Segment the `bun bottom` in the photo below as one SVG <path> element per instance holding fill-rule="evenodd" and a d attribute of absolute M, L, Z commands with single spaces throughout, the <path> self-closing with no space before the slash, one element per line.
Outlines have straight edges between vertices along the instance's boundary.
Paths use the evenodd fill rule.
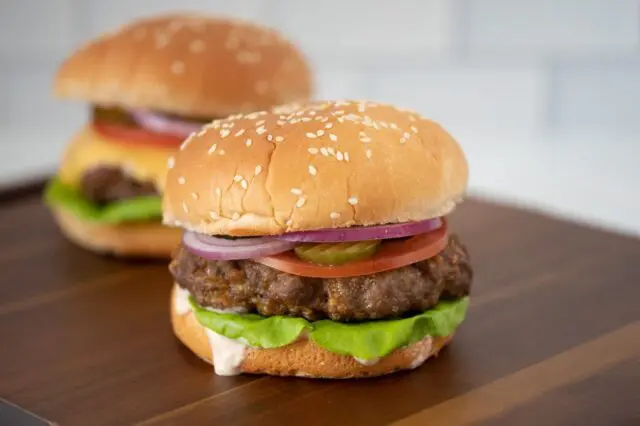
<path fill-rule="evenodd" d="M 53 208 L 53 215 L 63 234 L 72 242 L 85 249 L 102 254 L 121 257 L 160 258 L 170 258 L 172 252 L 181 240 L 182 233 L 179 229 L 164 227 L 160 221 L 155 222 L 115 225 L 96 224 L 84 221 L 72 214 L 60 208 Z"/>
<path fill-rule="evenodd" d="M 272 375 L 277 376 L 295 376 L 315 378 L 336 379 L 371 377 L 384 375 L 403 370 L 414 369 L 420 366 L 429 358 L 437 355 L 442 348 L 451 341 L 453 335 L 445 337 L 428 337 L 411 345 L 396 350 L 372 365 L 365 365 L 358 362 L 352 357 L 337 354 L 326 350 L 307 339 L 301 339 L 284 347 L 269 349 L 248 348 L 239 369 L 243 373 Z M 179 314 L 176 309 L 176 284 L 172 292 L 171 303 L 171 321 L 174 333 L 182 343 L 204 361 L 213 364 L 211 347 L 204 328 L 197 320 L 193 313 Z"/>

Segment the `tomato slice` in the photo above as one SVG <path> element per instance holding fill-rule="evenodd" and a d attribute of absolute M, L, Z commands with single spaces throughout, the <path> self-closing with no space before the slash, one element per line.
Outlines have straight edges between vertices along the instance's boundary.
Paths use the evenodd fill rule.
<path fill-rule="evenodd" d="M 335 278 L 359 276 L 383 272 L 412 264 L 434 256 L 440 252 L 446 247 L 448 240 L 445 223 L 438 229 L 427 233 L 414 236 L 405 240 L 389 241 L 384 241 L 376 253 L 371 257 L 341 265 L 329 266 L 318 265 L 298 258 L 293 251 L 290 251 L 254 260 L 275 269 L 294 275 L 318 278 Z"/>
<path fill-rule="evenodd" d="M 184 139 L 173 135 L 162 134 L 149 131 L 145 129 L 135 126 L 130 126 L 108 123 L 94 122 L 93 127 L 97 132 L 115 142 L 127 144 L 149 145 L 167 147 L 179 147 L 182 143 Z"/>

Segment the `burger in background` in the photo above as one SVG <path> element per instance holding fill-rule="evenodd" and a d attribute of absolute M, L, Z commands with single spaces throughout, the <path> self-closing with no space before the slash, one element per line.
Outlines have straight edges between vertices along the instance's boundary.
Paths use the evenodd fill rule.
<path fill-rule="evenodd" d="M 301 53 L 295 46 L 273 30 L 245 22 L 196 15 L 164 15 L 136 21 L 90 42 L 63 62 L 55 78 L 55 92 L 59 97 L 88 101 L 92 112 L 90 121 L 72 140 L 65 153 L 57 175 L 48 183 L 45 198 L 64 234 L 71 240 L 88 249 L 122 256 L 167 257 L 180 240 L 180 232 L 161 226 L 161 199 L 167 167 L 172 167 L 173 155 L 187 136 L 215 118 L 263 109 L 284 103 L 306 101 L 313 91 L 310 71 Z M 238 129 L 228 129 L 235 139 L 243 137 Z M 252 143 L 248 139 L 243 142 L 248 146 Z"/>
<path fill-rule="evenodd" d="M 375 376 L 418 367 L 450 341 L 466 313 L 473 274 L 467 250 L 456 235 L 451 233 L 445 218 L 463 198 L 468 184 L 468 165 L 460 146 L 441 126 L 416 114 L 368 101 L 321 102 L 217 120 L 186 141 L 168 173 L 163 208 L 165 224 L 185 228 L 183 242 L 175 252 L 169 268 L 176 282 L 170 306 L 174 334 L 197 355 L 214 366 L 218 375 L 253 373 L 328 378 Z"/>

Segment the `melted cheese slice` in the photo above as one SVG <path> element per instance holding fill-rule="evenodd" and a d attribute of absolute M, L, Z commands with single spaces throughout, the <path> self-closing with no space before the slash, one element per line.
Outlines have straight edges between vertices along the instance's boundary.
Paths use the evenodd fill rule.
<path fill-rule="evenodd" d="M 168 158 L 175 152 L 176 148 L 170 148 L 139 145 L 133 143 L 129 144 L 121 141 L 114 141 L 98 133 L 88 125 L 75 136 L 65 152 L 59 171 L 59 177 L 63 182 L 76 187 L 86 170 L 93 167 L 103 165 L 120 167 L 128 174 L 139 181 L 152 181 L 161 192 L 164 188 Z"/>

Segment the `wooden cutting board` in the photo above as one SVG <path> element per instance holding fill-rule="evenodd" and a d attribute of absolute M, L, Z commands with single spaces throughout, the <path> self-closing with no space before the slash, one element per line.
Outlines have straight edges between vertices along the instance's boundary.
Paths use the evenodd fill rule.
<path fill-rule="evenodd" d="M 466 201 L 451 218 L 451 226 L 468 245 L 476 272 L 469 314 L 451 346 L 419 369 L 382 378 L 351 381 L 316 381 L 305 379 L 250 376 L 219 377 L 174 339 L 169 325 L 168 300 L 172 281 L 165 262 L 132 262 L 100 257 L 74 247 L 61 236 L 36 194 L 11 195 L 0 207 L 0 397 L 49 421 L 64 425 L 121 425 L 141 422 L 152 425 L 342 425 L 456 425 L 479 424 L 516 425 L 640 425 L 640 241 L 523 211 L 477 200 Z"/>

